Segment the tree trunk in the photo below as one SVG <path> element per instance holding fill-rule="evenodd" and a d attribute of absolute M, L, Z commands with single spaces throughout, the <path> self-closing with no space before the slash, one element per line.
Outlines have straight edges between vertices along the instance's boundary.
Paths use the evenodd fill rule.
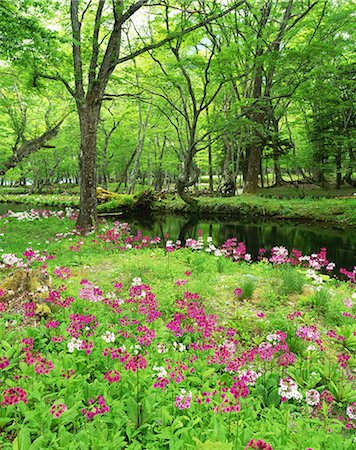
<path fill-rule="evenodd" d="M 210 193 L 213 193 L 214 189 L 213 178 L 213 173 L 212 158 L 211 139 L 209 135 L 208 140 L 209 138 L 208 152 L 208 156 L 209 174 L 209 189 Z"/>
<path fill-rule="evenodd" d="M 92 105 L 87 103 L 85 108 L 78 108 L 80 120 L 81 145 L 80 150 L 79 164 L 80 168 L 80 208 L 77 223 L 77 227 L 84 230 L 89 230 L 96 226 L 97 220 L 97 209 L 96 186 L 97 181 L 96 168 L 96 150 L 97 131 L 100 112 L 100 107 Z"/>
<path fill-rule="evenodd" d="M 276 155 L 275 150 L 273 147 L 273 157 L 274 167 L 275 181 L 275 185 L 277 186 L 281 185 L 283 181 L 281 171 L 279 159 L 279 154 L 277 154 Z"/>
<path fill-rule="evenodd" d="M 336 155 L 335 159 L 336 167 L 336 189 L 340 189 L 342 181 L 341 164 L 341 159 L 342 155 L 341 154 L 341 148 L 339 145 L 338 148 L 336 150 Z"/>
<path fill-rule="evenodd" d="M 350 186 L 355 187 L 356 187 L 356 180 L 353 180 L 352 177 L 353 172 L 355 163 L 355 160 L 352 146 L 350 144 L 349 146 L 349 165 L 346 173 L 344 178 L 345 180 Z"/>
<path fill-rule="evenodd" d="M 260 172 L 261 158 L 261 151 L 259 143 L 255 142 L 250 145 L 249 148 L 248 165 L 247 174 L 246 178 L 244 191 L 247 193 L 255 193 L 258 188 L 258 177 Z"/>
<path fill-rule="evenodd" d="M 179 195 L 182 199 L 185 202 L 189 205 L 193 206 L 197 203 L 196 199 L 192 198 L 187 190 L 187 189 L 195 184 L 198 178 L 198 170 L 194 168 L 193 164 L 192 153 L 190 150 L 186 159 L 183 164 L 183 169 L 177 179 L 176 188 Z"/>

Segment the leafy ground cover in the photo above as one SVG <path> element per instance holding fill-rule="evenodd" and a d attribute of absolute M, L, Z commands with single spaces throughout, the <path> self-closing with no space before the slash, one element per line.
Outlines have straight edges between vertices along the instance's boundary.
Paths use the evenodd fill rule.
<path fill-rule="evenodd" d="M 356 339 L 355 332 L 355 271 L 342 271 L 349 281 L 341 281 L 332 276 L 333 265 L 323 249 L 308 257 L 276 246 L 271 252 L 261 249 L 259 262 L 252 262 L 245 245 L 231 238 L 219 249 L 210 241 L 189 239 L 185 248 L 167 238 L 162 247 L 159 238 L 132 235 L 127 224 L 102 222 L 97 232 L 82 237 L 74 228 L 75 211 L 55 212 L 18 213 L 4 216 L 0 221 L 0 312 L 1 336 L 0 359 L 0 444 L 1 448 L 40 449 L 108 449 L 112 447 L 130 449 L 248 449 L 252 448 L 301 450 L 354 449 L 356 406 L 354 383 Z"/>

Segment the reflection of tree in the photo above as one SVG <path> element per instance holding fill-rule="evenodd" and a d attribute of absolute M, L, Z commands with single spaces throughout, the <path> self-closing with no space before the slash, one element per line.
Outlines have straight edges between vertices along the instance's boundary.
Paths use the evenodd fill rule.
<path fill-rule="evenodd" d="M 183 225 L 180 229 L 178 238 L 181 242 L 183 247 L 184 246 L 186 242 L 186 238 L 192 237 L 196 237 L 197 231 L 193 232 L 195 227 L 198 225 L 198 217 L 195 215 L 191 215 L 189 218 Z"/>
<path fill-rule="evenodd" d="M 283 244 L 290 251 L 294 248 L 301 250 L 304 254 L 311 254 L 323 247 L 327 248 L 328 259 L 335 262 L 338 267 L 346 267 L 350 269 L 355 265 L 356 243 L 353 231 L 349 231 L 324 228 L 314 224 L 297 224 L 284 221 L 270 222 L 259 221 L 254 223 L 226 220 L 219 218 L 201 220 L 195 215 L 185 217 L 176 215 L 174 216 L 145 216 L 125 219 L 131 224 L 134 231 L 139 229 L 151 236 L 159 236 L 165 241 L 164 234 L 168 233 L 170 239 L 174 240 L 179 239 L 184 246 L 188 237 L 198 238 L 198 230 L 202 230 L 204 237 L 212 236 L 215 245 L 222 245 L 228 238 L 235 237 L 246 244 L 247 250 L 252 255 L 253 259 L 257 258 L 259 248 L 264 247 L 269 251 L 274 246 Z"/>

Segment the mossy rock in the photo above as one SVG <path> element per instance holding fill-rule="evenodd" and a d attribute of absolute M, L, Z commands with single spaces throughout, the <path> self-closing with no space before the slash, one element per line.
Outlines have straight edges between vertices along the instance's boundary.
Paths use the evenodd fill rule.
<path fill-rule="evenodd" d="M 27 271 L 23 269 L 20 269 L 15 272 L 9 275 L 1 285 L 0 284 L 0 289 L 4 290 L 6 295 L 9 291 L 13 291 L 15 293 L 32 293 L 41 291 L 48 291 L 51 281 L 49 277 L 41 272 L 37 271 Z"/>

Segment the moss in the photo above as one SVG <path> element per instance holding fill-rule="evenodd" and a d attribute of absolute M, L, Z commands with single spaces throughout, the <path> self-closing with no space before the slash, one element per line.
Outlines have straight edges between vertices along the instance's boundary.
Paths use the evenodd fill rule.
<path fill-rule="evenodd" d="M 132 195 L 121 194 L 117 194 L 117 196 L 111 200 L 102 204 L 98 206 L 98 212 L 101 213 L 112 213 L 131 210 L 134 208 L 135 204 L 134 199 Z"/>

